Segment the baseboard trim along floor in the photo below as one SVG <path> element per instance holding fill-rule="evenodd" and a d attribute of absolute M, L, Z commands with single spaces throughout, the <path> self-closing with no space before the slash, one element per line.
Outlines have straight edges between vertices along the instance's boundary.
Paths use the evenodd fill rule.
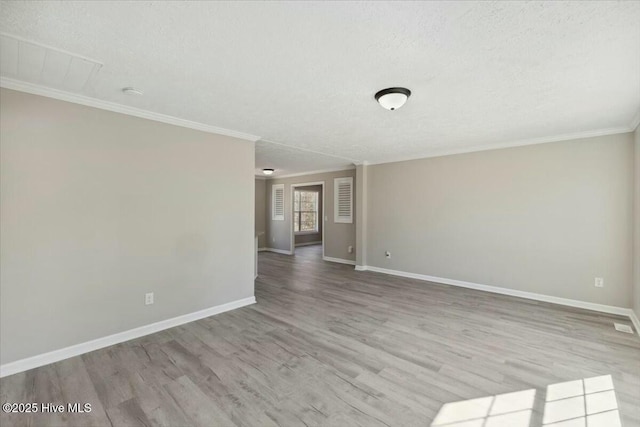
<path fill-rule="evenodd" d="M 636 314 L 633 310 L 631 310 L 631 314 L 628 316 L 630 317 L 635 329 L 636 333 L 640 336 L 640 320 Z"/>
<path fill-rule="evenodd" d="M 63 360 L 106 347 L 134 339 L 167 329 L 232 310 L 256 303 L 256 298 L 252 296 L 187 314 L 164 320 L 82 343 L 5 364 L 0 365 L 0 378 Z"/>
<path fill-rule="evenodd" d="M 372 266 L 355 265 L 355 270 L 360 271 L 368 271 L 432 282 L 488 292 L 540 301 L 606 313 L 629 317 L 634 325 L 636 332 L 640 330 L 640 323 L 632 309 L 614 306 L 599 304 L 529 292 L 457 280 L 401 271 L 388 269 Z"/>
<path fill-rule="evenodd" d="M 293 255 L 293 252 L 288 250 L 283 250 L 272 248 L 261 248 L 260 247 L 259 252 L 270 252 L 287 255 Z"/>
<path fill-rule="evenodd" d="M 338 263 L 350 265 L 355 265 L 355 261 L 351 260 L 344 259 L 331 257 L 323 256 L 323 260 L 325 261 Z"/>
<path fill-rule="evenodd" d="M 309 246 L 318 245 L 322 244 L 322 241 L 315 241 L 311 242 L 299 243 L 295 244 L 295 247 L 300 247 Z"/>
<path fill-rule="evenodd" d="M 350 260 L 332 257 L 324 256 L 321 258 L 325 261 L 343 264 L 351 265 L 355 265 L 357 263 L 353 260 Z M 270 248 L 260 248 L 258 252 L 270 252 L 287 255 L 294 255 L 291 251 L 282 250 Z M 302 247 L 307 246 L 311 246 L 309 245 L 301 245 Z"/>

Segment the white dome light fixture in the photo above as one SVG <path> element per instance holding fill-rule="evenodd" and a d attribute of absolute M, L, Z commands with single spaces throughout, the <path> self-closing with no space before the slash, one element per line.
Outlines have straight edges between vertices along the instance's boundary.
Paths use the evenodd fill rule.
<path fill-rule="evenodd" d="M 409 89 L 400 87 L 394 87 L 381 90 L 375 94 L 375 98 L 378 103 L 384 108 L 388 110 L 393 111 L 403 106 L 411 95 L 411 91 Z"/>
<path fill-rule="evenodd" d="M 263 169 L 263 174 L 268 175 L 272 175 L 274 173 L 274 169 L 270 168 L 267 168 Z"/>

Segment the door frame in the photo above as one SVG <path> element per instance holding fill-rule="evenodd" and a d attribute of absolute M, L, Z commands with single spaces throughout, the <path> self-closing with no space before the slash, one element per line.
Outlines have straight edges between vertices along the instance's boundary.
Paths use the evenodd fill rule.
<path fill-rule="evenodd" d="M 295 255 L 295 235 L 293 218 L 294 220 L 294 203 L 295 201 L 294 196 L 295 188 L 298 187 L 314 186 L 318 185 L 322 186 L 322 212 L 318 214 L 320 216 L 319 220 L 322 221 L 322 254 L 323 260 L 325 255 L 325 209 L 326 205 L 325 192 L 325 181 L 316 181 L 312 182 L 291 184 L 291 194 L 290 201 L 291 199 L 290 210 L 290 244 L 291 254 Z"/>

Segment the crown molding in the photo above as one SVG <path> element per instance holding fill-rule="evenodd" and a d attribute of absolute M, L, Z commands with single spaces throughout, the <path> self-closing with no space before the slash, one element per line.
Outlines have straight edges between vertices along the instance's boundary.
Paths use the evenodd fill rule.
<path fill-rule="evenodd" d="M 355 160 L 315 151 L 266 140 L 260 140 L 270 143 L 283 146 L 288 148 L 301 150 L 351 161 L 356 166 L 362 165 L 366 166 L 415 160 L 459 154 L 462 154 L 492 150 L 542 144 L 546 143 L 567 141 L 577 139 L 620 134 L 623 133 L 634 132 L 640 123 L 640 109 L 627 127 L 608 128 L 560 135 L 555 136 L 534 138 L 479 146 L 475 146 L 459 148 L 445 149 L 436 152 L 398 158 L 390 160 L 379 161 Z M 272 176 L 265 179 L 275 179 L 329 172 L 341 170 L 348 170 L 352 168 L 342 168 L 344 169 L 324 170 L 279 176 Z"/>
<path fill-rule="evenodd" d="M 295 177 L 311 175 L 326 173 L 334 172 L 351 170 L 355 170 L 355 166 L 350 167 L 334 168 L 332 169 L 318 170 L 307 172 L 290 174 L 278 176 L 273 176 L 265 177 L 266 180 L 274 180 Z M 260 178 L 257 176 L 256 174 L 256 178 Z"/>
<path fill-rule="evenodd" d="M 294 150 L 307 152 L 327 157 L 331 157 L 347 161 L 351 163 L 356 164 L 356 162 L 360 162 L 360 160 L 355 160 L 347 157 L 339 156 L 334 154 L 330 154 L 314 150 L 309 149 L 277 142 L 270 140 L 260 138 L 260 142 L 263 142 L 280 146 L 290 149 Z"/>
<path fill-rule="evenodd" d="M 22 81 L 4 77 L 0 77 L 0 87 L 55 99 L 105 110 L 173 125 L 216 134 L 222 135 L 254 142 L 260 139 L 261 137 L 245 133 L 192 121 L 116 103 L 47 87 Z"/>
<path fill-rule="evenodd" d="M 0 87 L 96 108 L 173 125 L 215 134 L 228 136 L 253 142 L 260 140 L 269 143 L 316 154 L 350 161 L 355 165 L 373 165 L 406 161 L 483 151 L 565 141 L 569 140 L 634 132 L 640 123 L 640 109 L 635 115 L 628 126 L 572 133 L 549 137 L 543 137 L 486 145 L 438 151 L 430 154 L 423 154 L 375 162 L 370 162 L 366 160 L 356 160 L 267 140 L 255 135 L 209 125 L 125 105 L 73 93 L 5 77 L 0 77 Z M 269 177 L 265 179 L 276 179 L 354 169 L 352 168 L 339 168 Z"/>
<path fill-rule="evenodd" d="M 354 162 L 354 165 L 357 166 L 367 166 L 371 164 L 368 161 L 364 160 L 365 161 L 360 161 Z"/>
<path fill-rule="evenodd" d="M 479 146 L 465 147 L 457 149 L 443 150 L 435 152 L 431 154 L 424 154 L 383 161 L 373 162 L 368 162 L 369 165 L 374 165 L 415 160 L 452 155 L 500 149 L 542 144 L 546 143 L 567 141 L 571 140 L 633 132 L 635 128 L 625 127 L 618 127 L 616 128 L 611 128 L 560 135 L 552 137 L 543 137 Z"/>

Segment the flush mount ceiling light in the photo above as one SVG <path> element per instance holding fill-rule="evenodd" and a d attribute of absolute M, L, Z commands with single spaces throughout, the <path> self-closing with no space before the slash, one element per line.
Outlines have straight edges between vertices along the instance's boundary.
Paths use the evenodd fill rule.
<path fill-rule="evenodd" d="M 128 95 L 134 95 L 138 96 L 143 95 L 143 92 L 140 90 L 133 87 L 126 87 L 122 89 L 122 92 Z"/>
<path fill-rule="evenodd" d="M 267 168 L 263 169 L 263 174 L 268 175 L 272 175 L 274 173 L 274 169 L 270 168 Z"/>
<path fill-rule="evenodd" d="M 408 89 L 400 87 L 394 87 L 381 90 L 375 94 L 375 98 L 380 105 L 385 109 L 393 111 L 403 106 L 411 95 L 411 91 Z"/>

